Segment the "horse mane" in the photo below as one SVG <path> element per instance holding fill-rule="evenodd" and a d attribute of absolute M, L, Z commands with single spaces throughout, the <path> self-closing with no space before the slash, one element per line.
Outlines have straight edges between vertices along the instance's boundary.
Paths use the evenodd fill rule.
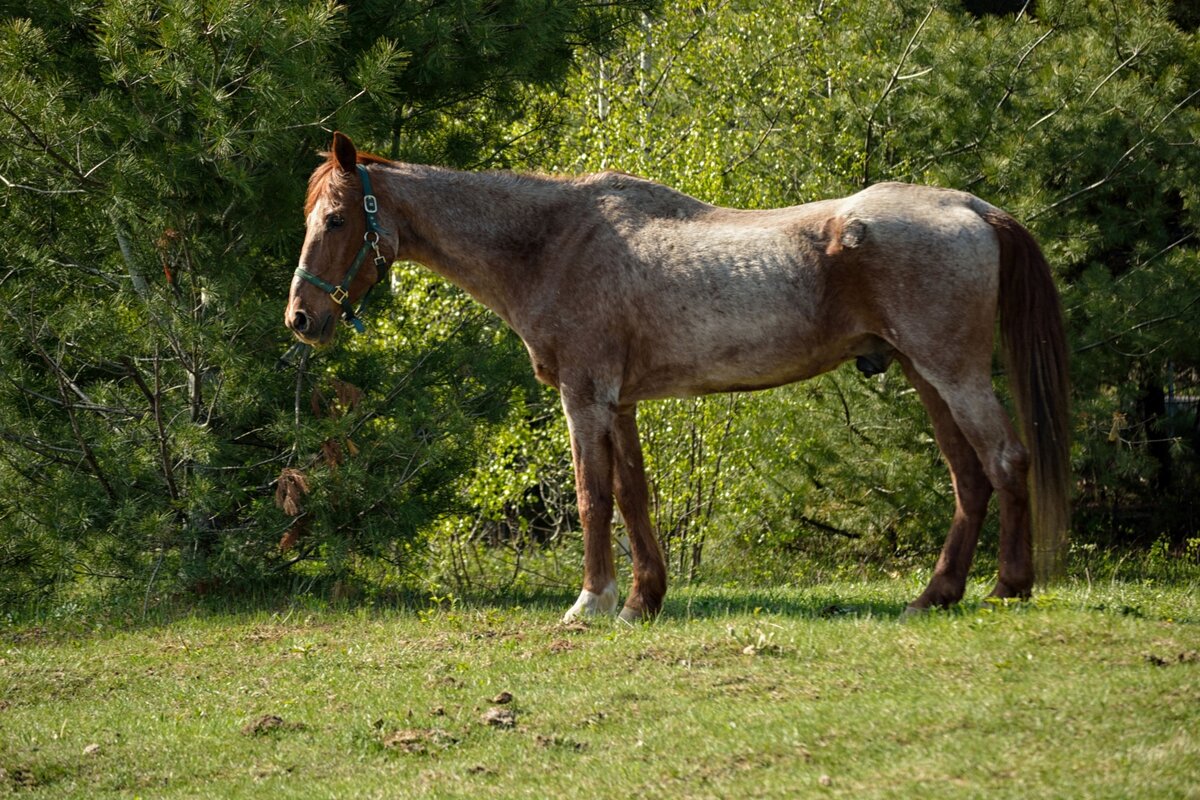
<path fill-rule="evenodd" d="M 310 177 L 304 209 L 305 217 L 310 213 L 316 202 L 326 190 L 329 183 L 336 180 L 336 158 L 332 151 L 322 151 L 318 154 L 325 159 L 314 171 Z M 393 162 L 381 156 L 365 152 L 359 150 L 356 160 L 357 164 L 389 164 Z"/>

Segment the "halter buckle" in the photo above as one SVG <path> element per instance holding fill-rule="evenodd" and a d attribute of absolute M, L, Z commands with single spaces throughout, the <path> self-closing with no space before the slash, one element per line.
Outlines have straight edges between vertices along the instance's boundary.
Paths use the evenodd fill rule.
<path fill-rule="evenodd" d="M 366 194 L 363 198 L 363 202 L 364 208 L 367 214 L 376 214 L 378 210 L 377 199 L 375 195 L 371 194 Z"/>
<path fill-rule="evenodd" d="M 339 286 L 329 293 L 334 302 L 342 306 L 346 301 L 348 297 L 348 292 L 343 287 Z"/>

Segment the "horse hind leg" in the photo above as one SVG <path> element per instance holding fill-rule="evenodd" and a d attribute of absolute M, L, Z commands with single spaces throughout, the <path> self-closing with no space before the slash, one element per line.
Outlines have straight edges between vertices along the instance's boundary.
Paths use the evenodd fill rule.
<path fill-rule="evenodd" d="M 920 397 L 932 421 L 936 441 L 950 470 L 956 503 L 955 513 L 943 547 L 928 586 L 921 595 L 908 606 L 907 612 L 912 613 L 934 607 L 946 607 L 961 600 L 992 491 L 992 487 L 973 448 L 956 423 L 948 406 L 936 389 L 915 370 L 907 359 L 901 358 L 901 366 Z"/>
<path fill-rule="evenodd" d="M 1029 493 L 1027 483 L 1030 456 L 1014 430 L 1011 420 L 993 391 L 987 370 L 981 367 L 970 376 L 953 379 L 922 373 L 944 401 L 961 433 L 970 444 L 985 475 L 998 496 L 1000 511 L 999 578 L 991 596 L 1024 598 L 1030 596 L 1034 578 L 1031 541 Z"/>

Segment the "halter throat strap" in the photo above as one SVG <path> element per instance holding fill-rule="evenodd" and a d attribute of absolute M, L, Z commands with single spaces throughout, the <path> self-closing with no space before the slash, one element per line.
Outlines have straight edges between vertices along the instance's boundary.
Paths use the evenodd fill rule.
<path fill-rule="evenodd" d="M 384 280 L 388 273 L 388 263 L 379 250 L 380 237 L 386 232 L 379 223 L 377 199 L 373 192 L 368 172 L 364 165 L 358 163 L 357 169 L 363 188 L 363 206 L 366 218 L 366 229 L 361 246 L 350 268 L 340 284 L 335 285 L 316 276 L 301 267 L 297 267 L 295 274 L 326 292 L 341 307 L 343 320 L 358 333 L 365 332 L 365 326 L 359 316 L 364 308 L 372 286 L 367 290 L 356 310 L 349 298 L 349 289 L 361 266 L 369 253 L 373 253 L 373 263 L 377 273 L 376 285 Z"/>

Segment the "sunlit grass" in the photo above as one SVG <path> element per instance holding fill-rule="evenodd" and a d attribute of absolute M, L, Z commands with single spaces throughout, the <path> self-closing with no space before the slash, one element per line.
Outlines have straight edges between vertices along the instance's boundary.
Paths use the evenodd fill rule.
<path fill-rule="evenodd" d="M 35 797 L 575 797 L 591 795 L 661 797 L 975 797 L 1194 797 L 1200 764 L 1200 606 L 1195 582 L 1072 582 L 1027 603 L 1007 606 L 981 602 L 986 586 L 973 584 L 962 607 L 901 622 L 897 615 L 913 591 L 907 580 L 832 584 L 803 589 L 684 588 L 673 591 L 660 621 L 631 629 L 608 621 L 564 627 L 557 621 L 565 603 L 498 599 L 491 605 L 445 598 L 421 608 L 384 610 L 299 608 L 213 613 L 129 626 L 108 622 L 9 629 L 0 651 L 0 791 Z M 514 713 L 512 728 L 484 720 L 493 707 Z"/>

